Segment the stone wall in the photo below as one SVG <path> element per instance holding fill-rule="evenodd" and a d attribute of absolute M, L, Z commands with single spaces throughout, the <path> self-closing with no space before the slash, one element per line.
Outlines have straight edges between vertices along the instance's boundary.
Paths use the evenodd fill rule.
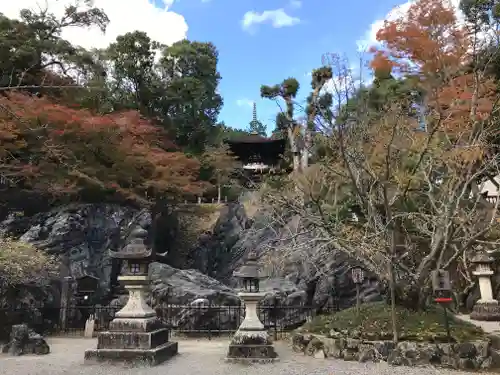
<path fill-rule="evenodd" d="M 298 333 L 291 335 L 293 351 L 318 358 L 330 358 L 343 359 L 347 361 L 372 362 L 384 361 L 395 366 L 423 366 L 430 365 L 447 368 L 469 370 L 500 369 L 500 356 L 496 350 L 492 349 L 490 341 L 480 341 L 451 344 L 447 343 L 401 342 L 396 345 L 391 341 L 371 341 L 347 338 L 328 338 L 322 335 Z"/>

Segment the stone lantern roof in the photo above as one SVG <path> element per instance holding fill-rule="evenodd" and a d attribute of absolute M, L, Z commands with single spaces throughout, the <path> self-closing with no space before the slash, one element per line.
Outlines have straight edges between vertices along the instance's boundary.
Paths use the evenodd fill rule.
<path fill-rule="evenodd" d="M 116 252 L 111 252 L 110 256 L 116 259 L 127 260 L 148 261 L 152 260 L 153 254 L 152 249 L 147 247 L 145 243 L 148 233 L 145 229 L 141 228 L 136 228 L 131 234 L 132 239 L 131 239 L 130 243 L 120 250 Z"/>
<path fill-rule="evenodd" d="M 260 273 L 260 268 L 258 262 L 258 258 L 255 252 L 251 252 L 248 256 L 244 264 L 240 268 L 239 270 L 234 272 L 233 276 L 244 279 L 252 278 L 253 279 L 261 279 L 262 277 Z"/>
<path fill-rule="evenodd" d="M 471 263 L 478 264 L 490 264 L 494 262 L 494 259 L 487 254 L 487 253 L 483 251 L 479 251 L 471 260 Z"/>

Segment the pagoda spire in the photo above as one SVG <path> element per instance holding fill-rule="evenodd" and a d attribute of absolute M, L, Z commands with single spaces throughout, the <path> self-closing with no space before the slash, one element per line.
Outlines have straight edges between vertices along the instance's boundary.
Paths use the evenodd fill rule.
<path fill-rule="evenodd" d="M 256 102 L 253 102 L 253 110 L 252 121 L 253 123 L 257 123 L 258 122 L 257 117 L 257 113 Z"/>
<path fill-rule="evenodd" d="M 250 123 L 249 124 L 249 132 L 253 134 L 262 136 L 266 137 L 266 129 L 264 125 L 259 121 L 258 122 L 256 104 L 257 103 L 253 102 L 253 110 L 252 119 Z"/>

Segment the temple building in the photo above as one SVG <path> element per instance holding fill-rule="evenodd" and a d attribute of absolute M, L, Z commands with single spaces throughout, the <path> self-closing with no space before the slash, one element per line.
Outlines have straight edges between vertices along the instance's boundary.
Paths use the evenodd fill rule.
<path fill-rule="evenodd" d="M 243 135 L 226 141 L 230 149 L 238 158 L 242 164 L 241 174 L 244 184 L 249 187 L 261 181 L 265 175 L 286 172 L 286 168 L 283 168 L 283 156 L 286 146 L 286 140 L 282 139 L 275 139 L 260 135 L 255 131 L 248 135 Z M 257 119 L 255 107 L 254 107 L 252 124 L 258 122 Z"/>

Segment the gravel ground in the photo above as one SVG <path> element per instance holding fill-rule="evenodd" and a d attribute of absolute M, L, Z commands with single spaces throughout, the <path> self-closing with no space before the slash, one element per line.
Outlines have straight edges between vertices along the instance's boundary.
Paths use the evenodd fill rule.
<path fill-rule="evenodd" d="M 365 364 L 329 359 L 317 359 L 294 353 L 289 349 L 285 343 L 276 342 L 276 347 L 280 357 L 280 361 L 271 364 L 245 365 L 225 363 L 224 358 L 228 343 L 228 339 L 200 340 L 179 339 L 179 355 L 158 366 L 150 368 L 125 368 L 121 366 L 89 365 L 83 365 L 83 356 L 85 349 L 96 347 L 96 341 L 92 339 L 74 338 L 52 338 L 48 340 L 52 350 L 51 354 L 44 356 L 33 356 L 11 357 L 0 355 L 0 374 L 11 375 L 137 375 L 163 375 L 167 373 L 171 375 L 299 375 L 407 375 L 438 375 L 466 374 L 458 371 L 448 371 L 429 368 L 390 367 L 383 363 L 374 364 L 370 363 Z"/>

